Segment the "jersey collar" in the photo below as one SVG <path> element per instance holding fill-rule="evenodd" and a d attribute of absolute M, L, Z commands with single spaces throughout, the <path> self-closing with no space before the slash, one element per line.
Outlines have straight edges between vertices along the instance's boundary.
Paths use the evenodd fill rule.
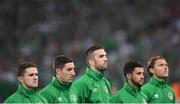
<path fill-rule="evenodd" d="M 153 76 L 150 80 L 150 83 L 152 83 L 156 85 L 156 86 L 165 87 L 163 86 L 167 85 L 167 81 L 161 81 L 157 79 L 154 77 Z"/>
<path fill-rule="evenodd" d="M 104 74 L 100 73 L 102 72 L 96 71 L 95 71 L 89 67 L 88 67 L 86 71 L 87 75 L 97 81 L 103 78 L 104 76 Z"/>
<path fill-rule="evenodd" d="M 53 76 L 53 78 L 51 82 L 55 87 L 62 89 L 68 89 L 70 87 L 71 83 L 63 83 L 63 84 L 56 78 L 58 77 Z"/>
<path fill-rule="evenodd" d="M 27 97 L 29 97 L 34 94 L 36 94 L 36 93 L 35 89 L 29 89 L 31 90 L 25 89 L 25 87 L 21 84 L 19 84 L 18 90 L 19 92 Z"/>
<path fill-rule="evenodd" d="M 141 90 L 141 88 L 138 88 L 133 86 L 128 83 L 125 83 L 124 88 L 126 90 L 133 95 L 136 96 L 138 92 L 139 93 Z"/>

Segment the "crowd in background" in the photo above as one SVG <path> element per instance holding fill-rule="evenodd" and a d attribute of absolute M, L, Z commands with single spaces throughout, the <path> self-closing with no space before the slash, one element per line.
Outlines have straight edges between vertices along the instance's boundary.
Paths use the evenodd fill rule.
<path fill-rule="evenodd" d="M 160 0 L 156 1 L 132 0 L 28 0 L 1 0 L 0 3 L 0 102 L 4 101 L 7 97 L 15 91 L 17 87 L 16 70 L 19 64 L 24 61 L 31 61 L 35 63 L 39 70 L 39 88 L 43 88 L 51 80 L 52 72 L 52 61 L 55 56 L 61 54 L 65 54 L 73 58 L 76 66 L 76 79 L 83 74 L 86 68 L 84 52 L 87 48 L 96 43 L 103 45 L 108 53 L 109 63 L 109 68 L 106 73 L 108 78 L 111 82 L 114 92 L 123 86 L 124 80 L 122 69 L 123 66 L 127 61 L 132 60 L 138 61 L 142 63 L 146 69 L 147 62 L 150 57 L 156 55 L 162 55 L 167 59 L 170 70 L 170 76 L 169 80 L 170 84 L 180 83 L 180 77 L 179 79 L 180 71 L 177 70 L 180 69 L 180 9 L 180 0 Z M 147 75 L 146 80 L 149 79 Z"/>

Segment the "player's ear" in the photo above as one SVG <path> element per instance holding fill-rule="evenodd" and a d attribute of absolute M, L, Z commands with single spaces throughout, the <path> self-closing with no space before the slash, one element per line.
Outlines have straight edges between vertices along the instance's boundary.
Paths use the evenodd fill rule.
<path fill-rule="evenodd" d="M 61 69 L 60 68 L 56 68 L 56 73 L 62 72 L 61 71 Z"/>
<path fill-rule="evenodd" d="M 128 73 L 126 74 L 127 80 L 131 79 L 131 73 Z"/>
<path fill-rule="evenodd" d="M 154 70 L 155 69 L 151 68 L 149 69 L 150 73 L 154 74 Z"/>
<path fill-rule="evenodd" d="M 95 63 L 93 59 L 89 59 L 88 62 L 90 66 L 94 66 L 94 62 Z"/>
<path fill-rule="evenodd" d="M 21 83 L 25 82 L 24 81 L 23 76 L 18 76 L 18 81 Z"/>

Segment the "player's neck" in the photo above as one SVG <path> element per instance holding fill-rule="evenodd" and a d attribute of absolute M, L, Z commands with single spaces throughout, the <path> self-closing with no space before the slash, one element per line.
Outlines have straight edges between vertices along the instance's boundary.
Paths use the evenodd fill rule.
<path fill-rule="evenodd" d="M 166 81 L 166 78 L 160 78 L 154 75 L 154 78 L 160 81 Z"/>
<path fill-rule="evenodd" d="M 98 73 L 103 73 L 97 69 L 96 68 L 92 66 L 93 67 L 90 67 L 92 70 Z"/>

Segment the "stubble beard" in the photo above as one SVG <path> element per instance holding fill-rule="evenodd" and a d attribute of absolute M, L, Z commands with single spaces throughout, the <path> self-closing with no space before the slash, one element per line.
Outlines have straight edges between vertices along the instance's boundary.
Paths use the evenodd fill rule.
<path fill-rule="evenodd" d="M 107 65 L 105 66 L 97 66 L 95 67 L 98 71 L 103 72 L 107 70 Z"/>
<path fill-rule="evenodd" d="M 136 80 L 131 79 L 133 84 L 134 85 L 139 88 L 143 86 L 144 85 L 139 82 L 135 81 Z"/>

